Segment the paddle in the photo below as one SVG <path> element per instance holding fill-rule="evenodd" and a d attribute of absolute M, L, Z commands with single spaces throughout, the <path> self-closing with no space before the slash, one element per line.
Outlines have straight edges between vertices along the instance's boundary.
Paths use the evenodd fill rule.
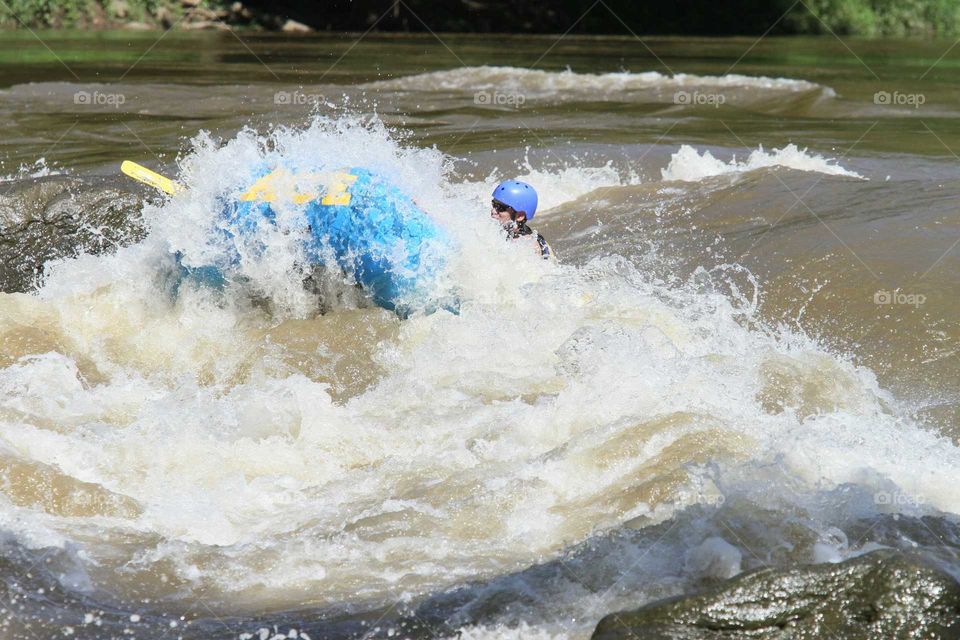
<path fill-rule="evenodd" d="M 131 161 L 123 161 L 121 165 L 121 172 L 135 180 L 153 187 L 170 195 L 173 195 L 182 190 L 183 186 L 143 166 Z"/>

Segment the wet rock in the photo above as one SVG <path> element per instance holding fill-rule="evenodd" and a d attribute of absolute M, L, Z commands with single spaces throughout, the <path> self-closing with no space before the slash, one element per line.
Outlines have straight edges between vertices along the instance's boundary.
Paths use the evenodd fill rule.
<path fill-rule="evenodd" d="M 313 29 L 304 24 L 288 18 L 281 28 L 282 32 L 293 33 L 308 33 L 313 31 Z"/>
<path fill-rule="evenodd" d="M 217 20 L 212 21 L 208 20 L 203 20 L 199 21 L 194 21 L 186 22 L 180 26 L 185 30 L 217 30 L 230 31 L 231 27 L 225 23 Z"/>
<path fill-rule="evenodd" d="M 170 29 L 175 23 L 175 19 L 173 13 L 165 6 L 161 6 L 156 9 L 154 15 L 157 21 L 162 25 L 164 29 Z"/>
<path fill-rule="evenodd" d="M 99 253 L 142 238 L 144 227 L 140 213 L 145 194 L 116 179 L 81 179 L 69 176 L 48 176 L 0 183 L 0 289 L 4 292 L 26 291 L 35 283 L 47 261 L 82 253 Z"/>
<path fill-rule="evenodd" d="M 189 20 L 194 21 L 213 21 L 222 19 L 228 16 L 229 12 L 223 9 L 215 10 L 202 7 L 198 7 L 189 12 Z"/>
<path fill-rule="evenodd" d="M 253 19 L 253 13 L 239 1 L 236 1 L 230 7 L 230 18 L 233 20 L 249 21 Z"/>
<path fill-rule="evenodd" d="M 960 585 L 948 574 L 901 552 L 882 550 L 837 564 L 803 566 L 787 569 L 762 569 L 742 575 L 702 594 L 655 602 L 634 611 L 607 615 L 597 624 L 593 639 L 640 638 L 647 640 L 723 640 L 727 639 L 804 640 L 834 638 L 874 640 L 901 638 L 960 638 Z"/>

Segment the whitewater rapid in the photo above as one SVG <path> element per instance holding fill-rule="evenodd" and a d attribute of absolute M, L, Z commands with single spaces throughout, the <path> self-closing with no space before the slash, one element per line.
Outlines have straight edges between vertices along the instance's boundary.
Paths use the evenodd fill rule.
<path fill-rule="evenodd" d="M 731 289 L 732 266 L 705 262 L 687 281 L 667 283 L 652 275 L 662 246 L 637 263 L 612 252 L 575 263 L 547 262 L 503 240 L 484 209 L 491 181 L 463 180 L 442 152 L 403 145 L 383 124 L 319 117 L 306 129 L 279 128 L 267 137 L 248 129 L 225 143 L 201 134 L 178 165 L 186 193 L 146 207 L 147 239 L 107 255 L 84 255 L 50 264 L 38 292 L 0 296 L 0 331 L 6 347 L 0 377 L 0 462 L 19 471 L 0 497 L 0 522 L 19 544 L 50 555 L 68 588 L 93 595 L 127 590 L 154 602 L 199 595 L 218 613 L 299 607 L 384 606 L 560 557 L 567 548 L 607 531 L 665 523 L 691 508 L 713 508 L 762 490 L 765 503 L 784 509 L 821 509 L 818 496 L 845 486 L 859 487 L 854 509 L 864 512 L 960 513 L 954 485 L 960 454 L 954 444 L 917 424 L 871 372 L 795 330 L 767 325 L 756 315 L 763 284 Z M 187 285 L 172 297 L 163 275 L 175 251 L 200 264 L 224 251 L 217 198 L 241 190 L 249 166 L 305 154 L 326 167 L 365 166 L 400 184 L 462 247 L 445 276 L 463 296 L 459 314 L 441 310 L 404 320 L 346 293 L 330 314 L 317 314 L 318 293 L 303 287 L 303 254 L 283 226 L 261 232 L 262 251 L 240 251 L 242 280 L 219 292 Z M 859 175 L 795 147 L 726 163 L 683 146 L 673 156 L 661 179 L 695 181 L 726 172 L 799 169 L 849 177 Z M 545 189 L 543 219 L 599 189 L 641 186 L 651 178 L 610 166 L 546 169 L 526 161 L 517 172 Z M 679 544 L 664 553 L 679 568 L 667 592 L 676 593 L 706 577 L 727 577 L 755 563 L 732 552 L 721 530 L 691 552 Z M 837 537 L 828 511 L 802 523 L 807 538 L 794 551 L 802 561 L 838 560 L 866 550 Z M 75 498 L 37 503 L 36 483 L 46 483 Z M 589 608 L 625 606 L 624 594 L 612 592 Z M 637 561 L 652 576 L 660 566 L 641 555 Z M 896 505 L 869 498 L 879 492 L 898 496 Z M 563 614 L 585 615 L 572 601 Z"/>
<path fill-rule="evenodd" d="M 829 88 L 804 80 L 735 74 L 730 73 L 717 76 L 678 73 L 669 75 L 654 71 L 636 72 L 590 73 L 576 72 L 568 68 L 562 72 L 494 66 L 468 66 L 462 68 L 424 73 L 370 83 L 366 86 L 380 90 L 429 91 L 446 91 L 467 89 L 489 91 L 510 92 L 538 98 L 558 98 L 587 95 L 595 99 L 624 100 L 636 97 L 630 93 L 644 90 L 721 89 L 744 89 L 756 91 L 787 92 L 822 91 L 831 96 L 835 93 Z"/>

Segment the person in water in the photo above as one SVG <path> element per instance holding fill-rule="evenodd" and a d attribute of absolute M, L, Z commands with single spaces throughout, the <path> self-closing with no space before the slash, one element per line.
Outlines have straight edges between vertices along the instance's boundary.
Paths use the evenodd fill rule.
<path fill-rule="evenodd" d="M 535 240 L 535 249 L 545 259 L 549 259 L 552 254 L 551 249 L 542 235 L 529 227 L 527 223 L 532 219 L 537 209 L 538 197 L 534 188 L 527 183 L 515 180 L 508 180 L 499 184 L 493 192 L 492 199 L 491 217 L 499 221 L 506 233 L 508 240 Z"/>

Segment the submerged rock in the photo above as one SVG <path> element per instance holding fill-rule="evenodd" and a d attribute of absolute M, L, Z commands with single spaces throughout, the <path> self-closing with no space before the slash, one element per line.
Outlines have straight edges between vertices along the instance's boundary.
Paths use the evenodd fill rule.
<path fill-rule="evenodd" d="M 654 602 L 634 611 L 610 614 L 601 619 L 593 635 L 593 639 L 640 638 L 647 640 L 718 640 L 735 638 L 809 640 L 829 638 L 884 640 L 899 638 L 960 638 L 960 585 L 948 574 L 901 552 L 881 550 L 837 564 L 813 565 L 784 569 L 762 569 L 744 574 L 702 594 Z"/>
<path fill-rule="evenodd" d="M 69 176 L 48 176 L 39 178 L 19 179 L 0 184 L 0 292 L 23 292 L 35 284 L 46 261 L 83 253 L 99 253 L 142 238 L 145 232 L 141 214 L 144 192 L 124 179 L 81 179 Z"/>

